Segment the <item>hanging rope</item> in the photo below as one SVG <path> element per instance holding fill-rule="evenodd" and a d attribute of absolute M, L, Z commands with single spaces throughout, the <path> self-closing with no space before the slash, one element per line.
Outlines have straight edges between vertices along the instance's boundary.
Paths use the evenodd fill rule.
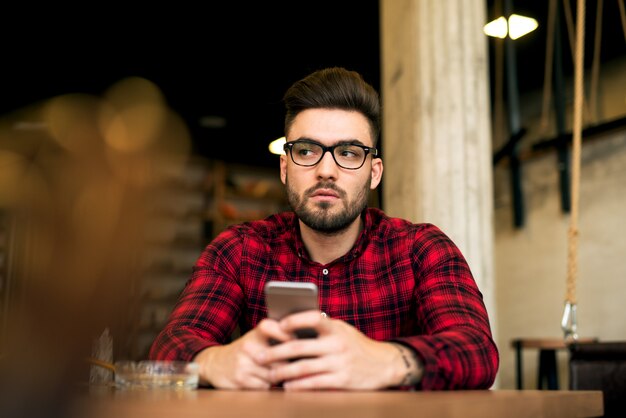
<path fill-rule="evenodd" d="M 597 0 L 596 21 L 594 45 L 594 53 L 592 67 L 590 89 L 590 112 L 593 122 L 598 121 L 598 106 L 597 102 L 600 65 L 600 56 L 601 48 L 602 30 L 603 0 Z"/>
<path fill-rule="evenodd" d="M 567 29 L 571 55 L 572 59 L 572 63 L 574 63 L 576 59 L 575 46 L 576 41 L 575 38 L 575 31 L 570 3 L 570 0 L 563 0 L 565 19 L 566 17 L 566 23 Z M 583 93 L 583 112 L 585 115 L 587 120 L 589 120 L 589 110 Z"/>
<path fill-rule="evenodd" d="M 554 39 L 554 32 L 556 12 L 557 0 L 550 0 L 548 8 L 548 21 L 546 43 L 546 51 L 544 73 L 544 82 L 542 108 L 542 112 L 540 130 L 545 135 L 548 129 L 550 112 L 550 101 L 552 90 L 552 78 Z"/>
<path fill-rule="evenodd" d="M 572 62 L 575 62 L 575 32 L 574 25 L 571 8 L 569 0 L 563 0 L 564 12 L 566 20 L 566 24 L 568 33 L 568 37 L 570 46 L 570 50 L 572 58 Z"/>
<path fill-rule="evenodd" d="M 565 307 L 561 325 L 564 333 L 564 337 L 566 341 L 578 340 L 576 314 L 576 281 L 578 270 L 577 252 L 578 248 L 578 218 L 579 196 L 580 170 L 583 97 L 584 57 L 584 37 L 585 5 L 584 0 L 577 0 L 576 30 L 576 51 L 575 55 L 574 90 L 573 138 L 571 207 L 570 225 L 568 232 L 568 262 L 566 286 Z"/>

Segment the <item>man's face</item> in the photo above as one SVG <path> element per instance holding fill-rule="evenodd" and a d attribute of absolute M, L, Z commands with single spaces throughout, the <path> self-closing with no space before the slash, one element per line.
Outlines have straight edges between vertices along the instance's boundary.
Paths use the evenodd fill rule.
<path fill-rule="evenodd" d="M 329 151 L 318 164 L 308 167 L 296 165 L 288 154 L 281 156 L 281 179 L 286 186 L 289 204 L 303 223 L 312 229 L 329 234 L 340 232 L 354 223 L 367 204 L 369 191 L 375 189 L 380 182 L 383 169 L 382 161 L 368 155 L 362 167 L 355 170 L 346 169 L 338 166 Z M 372 147 L 373 143 L 367 119 L 361 113 L 334 109 L 310 109 L 302 112 L 296 116 L 287 135 L 287 142 L 307 139 L 327 146 L 348 141 L 352 143 Z"/>

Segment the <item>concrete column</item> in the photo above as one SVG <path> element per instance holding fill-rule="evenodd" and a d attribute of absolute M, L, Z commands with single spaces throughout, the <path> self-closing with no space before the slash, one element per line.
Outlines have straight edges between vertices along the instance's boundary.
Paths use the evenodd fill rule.
<path fill-rule="evenodd" d="M 383 207 L 389 215 L 402 217 L 417 222 L 433 223 L 451 237 L 466 257 L 485 300 L 495 333 L 494 264 L 494 238 L 490 117 L 488 89 L 488 62 L 487 39 L 482 30 L 486 14 L 486 0 L 380 0 L 381 18 L 383 126 L 382 156 L 385 166 L 383 189 Z"/>

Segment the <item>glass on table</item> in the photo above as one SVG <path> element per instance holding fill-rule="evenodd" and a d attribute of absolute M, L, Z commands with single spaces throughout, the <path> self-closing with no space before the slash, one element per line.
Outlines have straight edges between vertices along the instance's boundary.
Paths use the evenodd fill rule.
<path fill-rule="evenodd" d="M 141 361 L 137 362 L 129 361 L 119 361 L 115 363 L 115 387 L 123 389 L 169 389 L 192 390 L 198 388 L 199 378 L 199 366 L 197 363 L 178 361 Z"/>

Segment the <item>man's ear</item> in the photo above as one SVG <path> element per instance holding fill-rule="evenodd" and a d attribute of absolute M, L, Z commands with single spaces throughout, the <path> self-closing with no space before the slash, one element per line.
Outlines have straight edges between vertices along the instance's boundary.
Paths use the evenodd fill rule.
<path fill-rule="evenodd" d="M 371 178 L 371 182 L 370 189 L 373 190 L 379 185 L 382 179 L 383 168 L 383 164 L 382 159 L 378 158 L 374 158 L 372 161 Z"/>
<path fill-rule="evenodd" d="M 281 155 L 280 158 L 280 175 L 281 181 L 284 185 L 286 183 L 286 179 L 287 171 L 286 173 L 287 167 L 287 159 L 286 155 Z"/>

